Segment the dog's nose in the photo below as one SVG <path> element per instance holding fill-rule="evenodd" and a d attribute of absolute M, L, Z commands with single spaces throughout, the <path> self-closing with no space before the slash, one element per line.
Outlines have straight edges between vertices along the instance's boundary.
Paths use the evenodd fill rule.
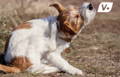
<path fill-rule="evenodd" d="M 93 10 L 93 7 L 91 3 L 88 5 L 88 9 L 90 10 Z"/>

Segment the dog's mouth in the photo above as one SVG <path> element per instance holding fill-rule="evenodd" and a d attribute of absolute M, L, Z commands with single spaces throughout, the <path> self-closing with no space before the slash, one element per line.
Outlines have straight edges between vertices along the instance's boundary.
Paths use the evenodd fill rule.
<path fill-rule="evenodd" d="M 90 10 L 93 10 L 93 7 L 91 3 L 88 5 L 88 9 Z"/>

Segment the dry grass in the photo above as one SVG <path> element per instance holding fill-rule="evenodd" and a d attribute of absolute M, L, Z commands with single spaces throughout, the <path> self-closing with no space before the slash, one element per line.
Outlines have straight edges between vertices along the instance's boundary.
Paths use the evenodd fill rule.
<path fill-rule="evenodd" d="M 70 49 L 68 50 L 72 52 L 68 53 L 64 53 L 63 56 L 73 65 L 79 68 L 85 72 L 86 73 L 86 77 L 119 77 L 120 75 L 120 34 L 120 12 L 116 11 L 118 12 L 112 12 L 108 14 L 97 14 L 97 15 L 94 22 L 89 25 L 89 26 L 85 28 L 79 36 L 79 37 L 75 39 L 72 43 Z M 4 0 L 6 1 L 1 1 L 0 6 L 1 10 L 0 8 L 0 53 L 3 53 L 4 49 L 5 42 L 12 30 L 12 28 L 18 24 L 31 19 L 35 18 L 39 18 L 51 15 L 55 15 L 57 14 L 54 8 L 47 7 L 48 5 L 57 0 L 44 0 L 41 4 L 41 0 L 11 0 L 11 2 L 8 0 Z M 25 72 L 17 74 L 0 74 L 0 77 L 81 77 L 79 76 L 74 76 L 64 73 L 56 73 L 45 75 L 37 74 L 33 74 Z M 60 1 L 65 5 L 68 4 L 78 5 L 80 1 L 79 0 L 77 1 L 69 0 L 71 1 L 65 0 L 67 1 L 59 0 Z M 2 64 L 3 60 L 3 56 L 0 56 L 0 61 Z M 101 1 L 99 0 L 97 2 L 93 1 L 93 2 L 95 5 L 99 3 Z M 118 8 L 119 4 L 117 6 L 117 4 L 113 7 L 117 7 L 116 9 Z M 4 4 L 7 3 L 6 5 Z M 82 1 L 84 0 L 80 0 Z M 4 6 L 4 10 L 3 8 Z"/>

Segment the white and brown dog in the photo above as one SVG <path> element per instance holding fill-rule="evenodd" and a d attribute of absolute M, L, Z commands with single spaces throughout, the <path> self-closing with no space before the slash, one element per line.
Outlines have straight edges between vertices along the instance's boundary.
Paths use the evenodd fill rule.
<path fill-rule="evenodd" d="M 32 72 L 45 74 L 55 72 L 64 71 L 66 72 L 74 75 L 75 74 L 81 75 L 83 74 L 82 71 L 76 68 L 71 65 L 65 60 L 62 58 L 61 53 L 67 48 L 68 48 L 71 41 L 72 40 L 80 33 L 81 29 L 91 21 L 95 16 L 96 12 L 91 3 L 84 3 L 81 7 L 80 9 L 76 9 L 73 7 L 71 7 L 67 9 L 63 7 L 60 3 L 55 3 L 51 5 L 49 5 L 54 7 L 58 10 L 59 14 L 58 16 L 53 16 L 41 19 L 37 19 L 31 20 L 20 25 L 16 27 L 14 31 L 13 31 L 9 40 L 5 55 L 5 61 L 10 64 L 12 66 L 0 65 L 0 70 L 7 72 L 16 72 L 27 71 Z"/>

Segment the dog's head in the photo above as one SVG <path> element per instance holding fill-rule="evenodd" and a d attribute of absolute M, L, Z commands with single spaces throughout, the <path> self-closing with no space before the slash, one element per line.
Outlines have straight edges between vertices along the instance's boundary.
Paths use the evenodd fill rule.
<path fill-rule="evenodd" d="M 94 15 L 95 17 L 96 12 L 94 8 L 91 3 L 83 3 L 83 4 L 80 9 L 78 9 L 73 6 L 66 8 L 62 5 L 59 3 L 56 3 L 49 5 L 52 6 L 56 8 L 58 10 L 59 14 L 57 18 L 57 19 L 59 22 L 60 26 L 60 30 L 65 34 L 66 38 L 71 38 L 78 33 L 83 25 L 88 24 L 92 19 L 93 21 Z"/>
<path fill-rule="evenodd" d="M 64 29 L 69 29 L 69 31 L 73 31 L 73 33 L 77 33 L 79 31 L 81 23 L 82 24 L 83 24 L 83 20 L 80 15 L 79 10 L 78 10 L 72 6 L 67 8 L 63 7 L 60 3 L 57 3 L 50 5 L 53 6 L 58 10 L 59 14 L 57 19 L 62 27 L 64 27 Z"/>
<path fill-rule="evenodd" d="M 87 2 L 83 3 L 83 4 L 80 8 L 80 13 L 84 20 L 84 25 L 86 25 L 90 23 L 94 18 L 96 14 L 96 11 L 92 4 L 88 2 Z"/>

